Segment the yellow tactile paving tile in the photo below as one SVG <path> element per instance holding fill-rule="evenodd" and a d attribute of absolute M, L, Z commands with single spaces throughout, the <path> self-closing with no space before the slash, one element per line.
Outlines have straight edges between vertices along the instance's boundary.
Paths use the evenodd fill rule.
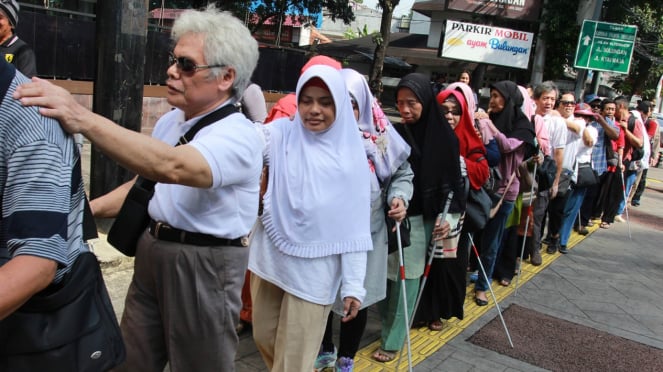
<path fill-rule="evenodd" d="M 427 327 L 415 328 L 410 330 L 412 357 L 412 366 L 416 365 L 437 351 L 449 341 L 459 334 L 477 319 L 488 311 L 493 311 L 494 301 L 489 294 L 490 305 L 482 307 L 477 306 L 473 299 L 473 284 L 470 283 L 467 288 L 467 293 L 464 308 L 464 320 L 459 320 L 455 318 L 444 322 L 444 327 L 440 332 L 430 331 Z M 354 371 L 359 372 L 408 371 L 407 351 L 405 346 L 400 364 L 398 364 L 398 354 L 394 361 L 386 363 L 378 362 L 372 359 L 371 354 L 380 347 L 380 340 L 377 340 L 357 352 L 355 359 Z M 526 262 L 522 265 L 520 278 L 514 277 L 510 286 L 504 287 L 493 281 L 493 291 L 499 303 L 514 292 L 517 284 L 519 288 L 526 283 L 542 270 L 563 255 L 558 253 L 553 255 L 545 253 L 545 247 L 542 251 L 542 265 L 534 266 Z M 571 249 L 598 229 L 598 222 L 587 228 L 591 233 L 584 237 L 573 231 L 567 245 Z"/>

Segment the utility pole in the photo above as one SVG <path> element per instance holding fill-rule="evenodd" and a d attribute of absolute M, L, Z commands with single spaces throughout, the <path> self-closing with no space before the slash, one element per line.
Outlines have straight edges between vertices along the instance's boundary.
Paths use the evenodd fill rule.
<path fill-rule="evenodd" d="M 97 2 L 96 31 L 97 61 L 96 77 L 94 84 L 93 111 L 128 129 L 140 131 L 141 127 L 145 56 L 147 33 L 147 20 L 148 4 L 147 0 L 106 0 Z M 134 176 L 93 147 L 91 159 L 90 197 L 94 198 L 104 194 L 130 179 Z M 116 146 L 123 146 L 120 142 Z"/>
<path fill-rule="evenodd" d="M 533 64 L 531 77 L 530 82 L 535 85 L 540 84 L 543 80 L 543 76 L 545 64 L 546 48 L 546 43 L 543 37 L 543 34 L 545 30 L 545 21 L 542 21 L 539 26 L 539 31 L 537 36 L 536 47 L 534 54 Z M 547 5 L 548 1 L 544 0 L 543 5 L 543 10 L 541 15 L 541 19 L 545 19 L 545 9 Z"/>
<path fill-rule="evenodd" d="M 601 17 L 601 12 L 603 0 L 586 0 L 586 1 L 579 3 L 578 16 L 577 20 L 579 25 L 582 25 L 584 19 L 591 17 L 591 20 L 599 21 Z M 577 69 L 577 74 L 574 92 L 576 99 L 580 100 L 582 96 L 587 76 L 587 69 Z M 594 70 L 593 82 L 592 86 L 596 85 L 595 89 L 596 89 L 595 93 L 598 92 L 598 85 L 600 81 L 600 72 Z"/>

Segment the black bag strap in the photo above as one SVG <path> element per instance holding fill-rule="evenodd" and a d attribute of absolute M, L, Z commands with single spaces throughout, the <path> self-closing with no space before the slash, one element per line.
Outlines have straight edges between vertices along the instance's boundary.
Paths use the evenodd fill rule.
<path fill-rule="evenodd" d="M 202 118 L 181 137 L 178 142 L 175 146 L 186 144 L 192 140 L 199 131 L 208 125 L 218 121 L 234 113 L 239 112 L 239 108 L 233 104 L 228 104 L 218 109 Z"/>
<path fill-rule="evenodd" d="M 228 104 L 203 117 L 180 138 L 175 146 L 183 145 L 189 143 L 201 129 L 226 117 L 234 113 L 239 112 L 239 108 L 233 104 Z M 139 176 L 136 183 L 146 190 L 153 190 L 156 182 L 145 178 L 141 176 Z"/>

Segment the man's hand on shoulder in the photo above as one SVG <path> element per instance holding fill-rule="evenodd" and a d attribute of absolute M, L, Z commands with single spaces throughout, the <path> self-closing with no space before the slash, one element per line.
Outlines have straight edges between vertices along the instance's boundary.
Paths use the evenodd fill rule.
<path fill-rule="evenodd" d="M 56 119 L 59 121 L 65 131 L 69 133 L 84 133 L 85 116 L 92 113 L 79 104 L 67 90 L 40 78 L 34 77 L 31 82 L 23 84 L 17 87 L 15 92 L 13 98 L 19 100 L 23 106 L 40 106 L 39 110 L 42 115 Z"/>

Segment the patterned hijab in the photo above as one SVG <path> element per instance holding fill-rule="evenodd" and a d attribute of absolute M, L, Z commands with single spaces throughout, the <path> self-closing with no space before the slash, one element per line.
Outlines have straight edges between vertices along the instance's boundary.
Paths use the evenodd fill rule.
<path fill-rule="evenodd" d="M 304 86 L 312 79 L 319 78 L 331 93 L 335 107 L 335 120 L 328 129 L 314 133 L 304 127 L 300 113 L 296 113 L 293 122 L 286 118 L 277 120 L 264 128 L 268 131 L 269 150 L 267 154 L 269 169 L 269 182 L 264 198 L 264 211 L 261 218 L 267 234 L 281 252 L 293 256 L 311 258 L 351 252 L 372 250 L 370 230 L 370 175 L 362 142 L 357 133 L 357 127 L 348 94 L 340 72 L 328 66 L 317 65 L 310 68 L 300 76 L 296 94 L 299 98 Z"/>
<path fill-rule="evenodd" d="M 435 218 L 443 209 L 449 191 L 453 190 L 456 196 L 460 196 L 463 187 L 460 166 L 459 146 L 457 137 L 444 117 L 442 117 L 431 86 L 427 76 L 419 73 L 411 73 L 401 79 L 397 86 L 396 92 L 402 89 L 407 88 L 411 90 L 422 104 L 423 108 L 420 119 L 415 124 L 404 124 L 405 136 L 413 150 L 409 158 L 410 163 L 414 172 L 414 192 L 409 211 L 411 215 L 423 214 L 426 219 Z M 464 202 L 455 208 L 452 203 L 452 211 L 461 209 Z"/>
<path fill-rule="evenodd" d="M 381 185 L 388 185 L 392 174 L 407 160 L 410 153 L 410 147 L 396 131 L 377 104 L 364 77 L 356 71 L 351 69 L 343 69 L 341 72 L 349 92 L 356 102 L 359 109 L 358 125 L 364 144 L 370 168 L 376 175 Z"/>

